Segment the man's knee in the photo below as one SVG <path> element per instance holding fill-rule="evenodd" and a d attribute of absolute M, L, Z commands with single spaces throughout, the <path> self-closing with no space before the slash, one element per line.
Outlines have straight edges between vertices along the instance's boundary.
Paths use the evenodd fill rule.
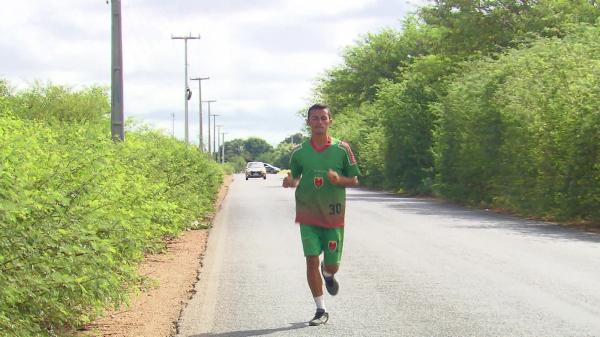
<path fill-rule="evenodd" d="M 339 265 L 324 265 L 324 268 L 327 273 L 333 274 L 337 273 L 339 269 Z"/>

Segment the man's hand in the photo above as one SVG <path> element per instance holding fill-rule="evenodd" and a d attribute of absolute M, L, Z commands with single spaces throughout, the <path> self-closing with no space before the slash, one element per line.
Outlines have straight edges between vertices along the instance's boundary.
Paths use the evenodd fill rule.
<path fill-rule="evenodd" d="M 282 186 L 285 188 L 292 187 L 296 187 L 298 182 L 298 180 L 293 178 L 291 172 L 288 172 L 288 174 L 283 180 Z"/>
<path fill-rule="evenodd" d="M 338 185 L 340 181 L 340 177 L 339 174 L 331 169 L 329 169 L 328 173 L 327 171 L 327 176 L 330 182 L 334 185 Z"/>
<path fill-rule="evenodd" d="M 346 187 L 350 187 L 358 185 L 358 178 L 356 177 L 349 177 L 341 176 L 335 171 L 331 169 L 329 169 L 328 173 L 327 171 L 327 176 L 331 184 Z"/>

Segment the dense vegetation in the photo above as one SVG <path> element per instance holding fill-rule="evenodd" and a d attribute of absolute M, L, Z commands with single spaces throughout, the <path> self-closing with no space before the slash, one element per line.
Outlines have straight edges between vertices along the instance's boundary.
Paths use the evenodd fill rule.
<path fill-rule="evenodd" d="M 367 36 L 344 51 L 344 63 L 329 70 L 315 89 L 315 99 L 330 105 L 334 118 L 333 134 L 351 143 L 358 156 L 364 183 L 410 194 L 436 194 L 463 203 L 505 208 L 524 214 L 573 220 L 600 221 L 600 109 L 597 104 L 600 92 L 600 4 L 591 0 L 493 0 L 479 1 L 435 0 L 403 22 L 403 31 L 388 29 Z"/>
<path fill-rule="evenodd" d="M 281 168 L 288 168 L 289 164 L 289 157 L 293 148 L 294 144 L 299 144 L 304 138 L 301 133 L 297 133 L 288 137 L 282 141 L 274 148 L 263 139 L 256 137 L 252 137 L 245 139 L 235 139 L 225 142 L 225 161 L 232 165 L 234 171 L 239 172 L 243 170 L 247 162 L 252 161 L 259 161 L 266 162 Z"/>
<path fill-rule="evenodd" d="M 106 116 L 110 106 L 104 89 L 92 87 L 78 91 L 54 85 L 36 86 L 14 94 L 6 82 L 0 81 L 0 234 L 0 331 L 2 336 L 44 336 L 57 334 L 90 321 L 106 307 L 126 302 L 128 293 L 143 283 L 135 268 L 146 253 L 161 250 L 165 238 L 174 237 L 187 228 L 201 226 L 213 208 L 213 203 L 223 175 L 220 167 L 193 148 L 151 130 L 128 131 L 125 142 L 115 143 L 110 140 L 109 122 Z"/>
<path fill-rule="evenodd" d="M 478 1 L 436 0 L 405 21 L 402 30 L 387 29 L 368 35 L 344 52 L 344 63 L 328 71 L 315 89 L 315 100 L 329 104 L 334 118 L 333 134 L 350 142 L 360 162 L 363 183 L 411 194 L 435 194 L 464 203 L 506 208 L 525 214 L 573 220 L 600 221 L 600 55 L 600 6 L 595 0 L 492 0 Z M 5 81 L 0 81 L 0 306 L 0 331 L 3 336 L 44 336 L 56 334 L 94 319 L 105 306 L 126 303 L 128 292 L 141 284 L 135 268 L 147 252 L 161 250 L 165 239 L 204 222 L 210 211 L 223 174 L 222 168 L 190 146 L 148 129 L 128 130 L 126 142 L 116 143 L 109 140 L 108 101 L 104 89 L 93 87 L 77 91 L 55 85 L 35 85 L 26 91 L 14 92 Z M 295 134 L 274 148 L 259 137 L 225 143 L 225 158 L 239 171 L 246 161 L 259 160 L 285 168 L 291 147 L 302 139 Z"/>
<path fill-rule="evenodd" d="M 530 48 L 512 51 L 496 60 L 483 60 L 465 65 L 465 74 L 449 83 L 447 95 L 433 108 L 440 116 L 435 149 L 441 192 L 454 199 L 495 204 L 533 214 L 551 215 L 566 218 L 582 217 L 600 219 L 600 110 L 597 103 L 600 99 L 600 29 L 596 27 L 583 27 L 561 40 L 555 38 L 538 41 Z"/>

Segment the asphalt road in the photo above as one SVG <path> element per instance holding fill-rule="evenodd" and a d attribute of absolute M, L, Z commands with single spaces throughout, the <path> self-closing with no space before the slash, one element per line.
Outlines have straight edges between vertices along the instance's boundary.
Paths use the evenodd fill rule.
<path fill-rule="evenodd" d="M 196 287 L 197 293 L 183 312 L 179 324 L 180 336 L 534 336 L 600 336 L 600 236 L 551 224 L 524 220 L 427 200 L 402 198 L 387 194 L 359 189 L 348 190 L 344 254 L 339 274 L 340 292 L 336 297 L 326 296 L 326 305 L 330 315 L 329 324 L 318 327 L 306 326 L 316 309 L 305 279 L 305 265 L 297 226 L 294 222 L 294 190 L 281 188 L 281 176 L 269 175 L 267 180 L 257 179 L 246 180 L 239 174 L 232 185 L 211 233 L 200 279 Z"/>

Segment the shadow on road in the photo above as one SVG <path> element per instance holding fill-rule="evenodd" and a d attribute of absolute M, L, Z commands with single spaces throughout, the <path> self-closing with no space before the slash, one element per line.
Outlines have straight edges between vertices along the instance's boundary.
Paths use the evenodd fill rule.
<path fill-rule="evenodd" d="M 532 235 L 567 240 L 577 240 L 600 243 L 600 235 L 575 228 L 569 228 L 567 225 L 519 218 L 515 216 L 495 213 L 479 209 L 473 209 L 434 200 L 402 197 L 391 194 L 354 190 L 347 194 L 348 201 L 369 202 L 375 202 L 398 211 L 405 213 L 443 217 L 447 219 L 447 225 L 457 228 L 474 229 L 500 229 L 511 230 L 522 235 Z"/>
<path fill-rule="evenodd" d="M 305 321 L 300 323 L 288 323 L 292 326 L 278 328 L 266 329 L 249 330 L 241 331 L 234 331 L 219 333 L 207 333 L 196 335 L 188 336 L 191 337 L 242 337 L 261 336 L 271 334 L 276 332 L 293 330 L 308 327 L 308 325 Z"/>

